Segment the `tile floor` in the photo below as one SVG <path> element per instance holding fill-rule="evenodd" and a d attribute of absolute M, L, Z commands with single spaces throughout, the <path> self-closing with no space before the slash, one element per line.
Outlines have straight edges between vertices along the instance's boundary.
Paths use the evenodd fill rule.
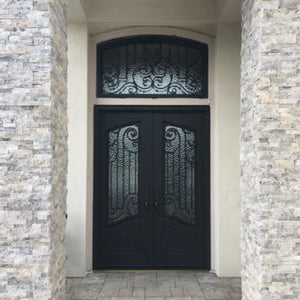
<path fill-rule="evenodd" d="M 110 271 L 106 272 L 100 272 L 88 274 L 85 278 L 67 278 L 67 296 L 66 300 L 164 300 L 241 300 L 241 295 L 240 278 L 221 278 L 212 273 L 195 271 L 126 271 L 122 272 L 118 271 Z"/>

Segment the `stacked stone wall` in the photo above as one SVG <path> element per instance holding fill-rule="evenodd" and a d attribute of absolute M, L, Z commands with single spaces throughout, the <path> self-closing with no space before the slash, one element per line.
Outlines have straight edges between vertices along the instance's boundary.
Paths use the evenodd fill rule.
<path fill-rule="evenodd" d="M 65 226 L 65 212 L 67 157 L 66 79 L 67 69 L 66 48 L 67 43 L 66 32 L 66 4 L 64 0 L 0 0 L 0 160 L 0 299 L 64 299 L 64 277 L 65 251 L 63 245 Z"/>
<path fill-rule="evenodd" d="M 296 0 L 244 0 L 242 6 L 242 35 L 241 118 L 241 177 L 242 205 L 242 278 L 243 300 L 300 299 L 300 247 L 300 118 L 300 2 Z"/>

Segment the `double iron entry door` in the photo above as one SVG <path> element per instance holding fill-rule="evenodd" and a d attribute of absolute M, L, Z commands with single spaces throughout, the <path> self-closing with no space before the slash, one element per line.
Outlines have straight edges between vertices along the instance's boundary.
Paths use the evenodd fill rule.
<path fill-rule="evenodd" d="M 186 107 L 129 107 L 95 106 L 94 151 L 94 188 L 93 265 L 94 269 L 113 268 L 189 268 L 210 269 L 210 192 L 209 167 L 210 163 L 209 110 L 208 106 Z"/>

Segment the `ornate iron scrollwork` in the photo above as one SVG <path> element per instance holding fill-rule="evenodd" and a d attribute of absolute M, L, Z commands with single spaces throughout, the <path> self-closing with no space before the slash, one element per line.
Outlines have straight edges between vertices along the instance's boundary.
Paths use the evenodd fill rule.
<path fill-rule="evenodd" d="M 173 125 L 166 125 L 165 128 L 164 142 L 165 158 L 165 192 L 164 196 L 165 200 L 165 214 L 170 217 L 179 219 L 183 222 L 190 224 L 195 224 L 195 152 L 196 148 L 195 141 L 195 134 L 193 131 Z"/>
<path fill-rule="evenodd" d="M 97 93 L 99 97 L 120 96 L 126 96 L 131 97 L 135 96 L 148 97 L 181 97 L 186 96 L 202 98 L 208 97 L 208 48 L 205 44 L 193 42 L 183 39 L 177 39 L 169 37 L 154 37 L 151 36 L 147 38 L 143 37 L 132 39 L 127 39 L 122 44 L 121 42 L 109 44 L 104 46 L 98 45 L 98 60 Z"/>
<path fill-rule="evenodd" d="M 108 132 L 108 142 L 109 164 L 108 176 L 109 180 L 108 193 L 109 210 L 108 223 L 111 224 L 117 223 L 129 217 L 136 216 L 138 213 L 138 163 L 139 141 L 139 129 L 137 125 L 128 125 Z"/>

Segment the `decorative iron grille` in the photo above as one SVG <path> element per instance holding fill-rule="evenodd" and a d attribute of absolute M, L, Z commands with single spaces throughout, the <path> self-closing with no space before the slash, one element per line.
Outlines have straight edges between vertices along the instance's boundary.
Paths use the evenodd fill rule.
<path fill-rule="evenodd" d="M 195 224 L 195 154 L 196 150 L 195 137 L 195 132 L 181 127 L 169 124 L 165 126 L 164 144 L 165 162 L 165 215 L 178 219 L 188 224 Z"/>
<path fill-rule="evenodd" d="M 162 97 L 185 97 L 208 98 L 208 46 L 202 43 L 180 38 L 161 36 L 143 36 L 111 41 L 107 43 L 98 44 L 97 49 L 97 97 L 149 97 L 153 98 Z"/>
<path fill-rule="evenodd" d="M 128 125 L 109 131 L 109 141 L 108 145 L 109 159 L 109 168 L 108 173 L 109 193 L 108 197 L 109 205 L 109 224 L 113 224 L 121 221 L 124 219 L 138 215 L 138 163 L 139 141 L 139 127 L 136 125 Z"/>

